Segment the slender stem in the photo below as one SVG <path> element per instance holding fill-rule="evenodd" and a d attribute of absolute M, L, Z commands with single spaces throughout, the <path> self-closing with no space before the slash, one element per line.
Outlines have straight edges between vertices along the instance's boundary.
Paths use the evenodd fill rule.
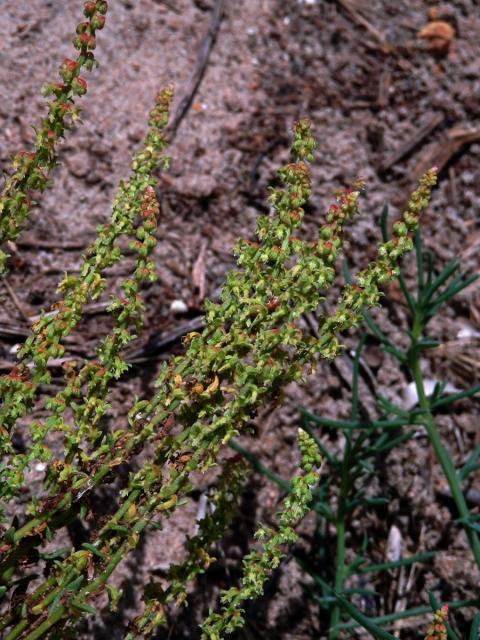
<path fill-rule="evenodd" d="M 346 524 L 347 500 L 350 484 L 349 470 L 350 466 L 350 440 L 347 438 L 344 454 L 341 467 L 341 477 L 336 518 L 336 551 L 335 574 L 334 591 L 338 594 L 342 594 L 346 573 L 345 561 L 346 543 Z M 329 640 L 336 640 L 338 636 L 338 625 L 340 621 L 340 617 L 341 609 L 337 601 L 332 606 L 330 623 Z"/>
<path fill-rule="evenodd" d="M 421 335 L 423 325 L 422 319 L 417 312 L 414 317 L 412 333 L 412 346 L 409 353 L 409 363 L 415 383 L 418 397 L 419 405 L 423 412 L 423 421 L 437 459 L 447 480 L 451 494 L 463 523 L 466 535 L 478 568 L 480 569 L 480 542 L 477 533 L 467 524 L 471 517 L 455 467 L 449 454 L 442 442 L 431 412 L 430 405 L 424 388 L 423 377 L 420 365 L 419 352 L 416 348 L 416 344 Z"/>

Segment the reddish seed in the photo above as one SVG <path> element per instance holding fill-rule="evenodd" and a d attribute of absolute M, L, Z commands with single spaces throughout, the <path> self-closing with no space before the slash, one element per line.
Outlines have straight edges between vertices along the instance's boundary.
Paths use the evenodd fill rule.
<path fill-rule="evenodd" d="M 274 311 L 278 306 L 280 302 L 278 297 L 274 296 L 266 303 L 266 308 L 267 306 L 268 311 Z"/>

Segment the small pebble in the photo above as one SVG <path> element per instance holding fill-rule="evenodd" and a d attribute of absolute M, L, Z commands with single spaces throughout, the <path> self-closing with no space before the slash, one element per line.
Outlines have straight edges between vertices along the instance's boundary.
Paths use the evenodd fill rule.
<path fill-rule="evenodd" d="M 172 302 L 170 306 L 170 311 L 177 314 L 184 314 L 188 311 L 188 307 L 184 301 L 179 299 L 177 299 Z"/>

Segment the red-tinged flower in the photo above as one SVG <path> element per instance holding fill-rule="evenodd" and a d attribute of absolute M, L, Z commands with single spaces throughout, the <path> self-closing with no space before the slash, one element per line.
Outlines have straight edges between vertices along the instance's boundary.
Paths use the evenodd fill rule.
<path fill-rule="evenodd" d="M 87 91 L 87 83 L 84 78 L 79 77 L 75 77 L 72 82 L 72 90 L 73 90 L 75 94 L 80 96 L 85 94 Z"/>
<path fill-rule="evenodd" d="M 77 70 L 77 63 L 73 60 L 65 58 L 60 68 L 60 75 L 66 83 L 70 82 L 74 76 Z"/>
<path fill-rule="evenodd" d="M 77 62 L 73 60 L 66 58 L 65 58 L 63 62 L 63 65 L 68 71 L 73 72 L 77 69 Z"/>
<path fill-rule="evenodd" d="M 59 108 L 63 115 L 67 114 L 72 108 L 74 106 L 70 103 L 66 102 L 63 102 L 59 104 Z"/>
<path fill-rule="evenodd" d="M 95 49 L 96 45 L 96 40 L 92 35 L 85 33 L 81 33 L 74 38 L 73 43 L 76 49 L 80 50 L 83 49 L 91 50 Z"/>
<path fill-rule="evenodd" d="M 57 97 L 58 97 L 67 90 L 65 84 L 61 83 L 54 83 L 52 86 L 54 92 L 56 96 Z"/>
<path fill-rule="evenodd" d="M 85 33 L 80 35 L 80 40 L 81 38 L 82 43 L 88 50 L 92 50 L 95 49 L 96 45 L 96 41 L 94 36 Z"/>
<path fill-rule="evenodd" d="M 88 21 L 83 21 L 78 24 L 76 28 L 76 33 L 78 34 L 86 33 L 90 26 L 90 22 Z"/>
<path fill-rule="evenodd" d="M 96 2 L 92 1 L 88 1 L 84 3 L 84 15 L 87 17 L 91 17 L 95 14 L 97 9 Z"/>
<path fill-rule="evenodd" d="M 447 630 L 445 624 L 448 618 L 448 605 L 445 604 L 439 609 L 435 612 L 432 623 L 428 626 L 426 635 L 424 640 L 446 640 L 447 636 Z"/>
<path fill-rule="evenodd" d="M 9 374 L 9 377 L 14 380 L 22 380 L 22 376 L 18 367 L 13 367 Z"/>
<path fill-rule="evenodd" d="M 265 306 L 266 306 L 267 310 L 271 312 L 275 310 L 278 306 L 280 303 L 279 297 L 274 296 L 268 300 Z"/>
<path fill-rule="evenodd" d="M 101 15 L 97 14 L 91 18 L 91 25 L 94 30 L 99 30 L 103 29 L 105 23 L 105 19 L 104 15 Z"/>

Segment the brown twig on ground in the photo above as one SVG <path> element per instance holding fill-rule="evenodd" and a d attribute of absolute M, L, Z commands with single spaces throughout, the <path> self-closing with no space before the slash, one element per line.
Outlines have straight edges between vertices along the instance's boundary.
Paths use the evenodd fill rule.
<path fill-rule="evenodd" d="M 26 339 L 30 334 L 30 330 L 23 326 L 21 326 L 3 322 L 0 322 L 0 338 L 6 338 L 10 339 L 12 338 L 20 340 Z"/>
<path fill-rule="evenodd" d="M 190 79 L 187 91 L 180 101 L 172 118 L 171 124 L 168 128 L 167 139 L 171 142 L 174 138 L 183 118 L 185 117 L 190 107 L 202 81 L 209 61 L 210 55 L 216 40 L 222 18 L 223 8 L 223 0 L 217 0 L 213 8 L 210 25 L 208 30 L 203 39 L 199 48 L 196 67 Z"/>
<path fill-rule="evenodd" d="M 362 15 L 358 9 L 351 0 L 338 0 L 338 4 L 346 11 L 354 22 L 367 30 L 377 41 L 380 45 L 383 53 L 388 54 L 392 53 L 392 46 L 389 45 L 384 35 Z"/>
<path fill-rule="evenodd" d="M 437 167 L 439 172 L 445 167 L 455 154 L 459 152 L 463 147 L 476 141 L 480 140 L 480 128 L 470 130 L 457 126 L 448 130 L 442 138 L 428 148 L 420 159 L 413 173 L 413 179 L 417 179 L 425 169 L 434 165 Z"/>
<path fill-rule="evenodd" d="M 2 275 L 2 281 L 13 303 L 19 312 L 23 320 L 30 326 L 31 320 L 25 312 L 20 301 L 19 300 L 15 292 L 9 283 L 6 277 Z"/>
<path fill-rule="evenodd" d="M 411 138 L 405 142 L 396 150 L 382 163 L 381 169 L 382 173 L 387 171 L 399 161 L 409 154 L 431 134 L 444 120 L 444 115 L 437 113 L 429 113 L 426 117 L 423 123 L 413 134 Z"/>
<path fill-rule="evenodd" d="M 146 360 L 157 357 L 168 350 L 176 343 L 180 343 L 181 338 L 188 333 L 195 331 L 201 331 L 205 326 L 204 316 L 202 315 L 177 325 L 169 330 L 152 334 L 146 343 L 135 350 L 125 353 L 125 360 L 130 363 L 134 364 L 146 361 Z"/>
<path fill-rule="evenodd" d="M 390 90 L 392 81 L 392 74 L 389 68 L 385 67 L 382 71 L 380 75 L 379 82 L 377 100 L 377 105 L 379 109 L 384 109 L 388 105 L 389 101 Z"/>
<path fill-rule="evenodd" d="M 41 240 L 32 236 L 25 236 L 25 235 L 18 238 L 15 243 L 18 246 L 24 248 L 51 249 L 58 249 L 66 251 L 73 250 L 80 250 L 84 249 L 88 246 L 89 242 L 88 238 L 86 238 L 81 242 L 62 242 L 54 240 Z"/>

